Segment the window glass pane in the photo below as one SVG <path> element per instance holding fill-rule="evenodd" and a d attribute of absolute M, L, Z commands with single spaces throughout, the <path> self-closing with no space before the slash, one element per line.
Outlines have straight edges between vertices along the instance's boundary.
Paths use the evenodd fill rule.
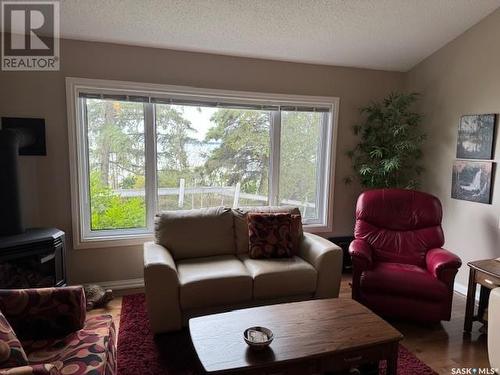
<path fill-rule="evenodd" d="M 287 111 L 281 111 L 281 143 L 279 193 L 279 204 L 298 206 L 304 219 L 319 219 L 318 205 L 318 181 L 320 170 L 319 165 L 320 139 L 322 132 L 323 113 Z"/>
<path fill-rule="evenodd" d="M 146 227 L 145 185 L 144 107 L 142 103 L 95 99 L 82 99 L 85 104 L 88 132 L 89 179 L 90 203 L 90 230 L 141 228 Z"/>
<path fill-rule="evenodd" d="M 270 143 L 270 111 L 231 109 L 182 105 L 156 104 L 158 210 L 189 209 L 224 205 L 222 206 L 268 205 L 268 182 Z"/>

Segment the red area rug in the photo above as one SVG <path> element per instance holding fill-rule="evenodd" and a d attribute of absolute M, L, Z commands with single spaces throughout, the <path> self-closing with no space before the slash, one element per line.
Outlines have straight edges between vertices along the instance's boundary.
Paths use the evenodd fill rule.
<path fill-rule="evenodd" d="M 202 368 L 197 358 L 187 330 L 179 332 L 161 335 L 154 337 L 150 329 L 146 311 L 144 294 L 124 296 L 122 307 L 118 340 L 118 375 L 186 375 L 203 374 Z M 432 375 L 438 374 L 416 357 L 404 347 L 399 346 L 398 375 Z M 385 366 L 382 361 L 378 375 L 385 375 Z"/>

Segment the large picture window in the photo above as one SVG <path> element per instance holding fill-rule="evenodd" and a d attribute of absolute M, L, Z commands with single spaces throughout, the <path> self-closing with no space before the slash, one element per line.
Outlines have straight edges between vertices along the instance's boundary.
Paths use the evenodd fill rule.
<path fill-rule="evenodd" d="M 67 79 L 70 126 L 70 146 L 73 153 L 73 175 L 74 212 L 78 242 L 139 237 L 153 233 L 154 214 L 160 211 L 220 206 L 237 207 L 248 206 L 289 205 L 298 206 L 302 213 L 304 225 L 318 228 L 327 227 L 331 202 L 330 186 L 334 112 L 337 108 L 335 98 L 316 98 L 243 93 L 162 86 L 140 85 L 131 83 Z"/>

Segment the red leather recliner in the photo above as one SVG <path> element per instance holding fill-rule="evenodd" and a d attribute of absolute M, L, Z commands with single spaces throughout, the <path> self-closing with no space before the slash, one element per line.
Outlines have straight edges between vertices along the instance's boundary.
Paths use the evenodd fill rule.
<path fill-rule="evenodd" d="M 440 201 L 434 196 L 417 191 L 397 189 L 381 189 L 363 192 L 358 199 L 356 211 L 355 238 L 349 250 L 352 257 L 353 269 L 352 298 L 365 305 L 381 316 L 389 318 L 400 318 L 424 322 L 437 322 L 450 319 L 453 294 L 454 278 L 461 265 L 461 259 L 449 251 L 441 248 L 444 243 L 444 235 L 441 227 L 442 209 Z"/>

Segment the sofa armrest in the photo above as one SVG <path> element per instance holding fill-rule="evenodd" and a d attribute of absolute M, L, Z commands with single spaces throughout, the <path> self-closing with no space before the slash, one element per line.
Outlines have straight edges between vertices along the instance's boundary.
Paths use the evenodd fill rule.
<path fill-rule="evenodd" d="M 0 369 L 0 375 L 60 375 L 60 373 L 57 369 L 54 364 L 33 364 L 35 365 L 30 365 L 8 368 L 4 369 Z"/>
<path fill-rule="evenodd" d="M 435 248 L 428 251 L 426 255 L 426 262 L 427 270 L 435 277 L 444 282 L 448 285 L 452 287 L 454 278 L 458 270 L 462 264 L 461 259 L 457 256 L 449 251 L 441 248 Z"/>
<path fill-rule="evenodd" d="M 144 271 L 145 291 L 148 314 L 152 330 L 155 333 L 166 332 L 180 330 L 182 327 L 182 318 L 180 306 L 179 283 L 176 265 L 172 256 L 166 248 L 153 242 L 146 242 L 144 245 Z"/>
<path fill-rule="evenodd" d="M 351 242 L 349 248 L 349 252 L 352 258 L 353 264 L 357 269 L 357 270 L 362 271 L 366 270 L 371 269 L 373 264 L 372 253 L 372 247 L 365 241 L 361 239 L 356 239 Z"/>
<path fill-rule="evenodd" d="M 64 336 L 83 328 L 86 316 L 86 304 L 84 291 L 81 286 L 71 286 L 73 287 L 21 289 L 0 289 L 0 309 L 18 336 L 21 340 L 55 338 Z"/>
<path fill-rule="evenodd" d="M 318 276 L 315 298 L 327 298 L 338 297 L 340 286 L 342 271 L 342 262 L 343 258 L 341 248 L 324 238 L 310 233 L 305 233 L 299 247 L 299 256 L 308 262 L 316 269 Z"/>
<path fill-rule="evenodd" d="M 500 330 L 500 288 L 496 288 L 491 291 L 489 299 L 488 312 L 488 335 L 487 342 L 490 365 L 493 368 L 500 368 L 500 338 L 499 334 Z"/>

